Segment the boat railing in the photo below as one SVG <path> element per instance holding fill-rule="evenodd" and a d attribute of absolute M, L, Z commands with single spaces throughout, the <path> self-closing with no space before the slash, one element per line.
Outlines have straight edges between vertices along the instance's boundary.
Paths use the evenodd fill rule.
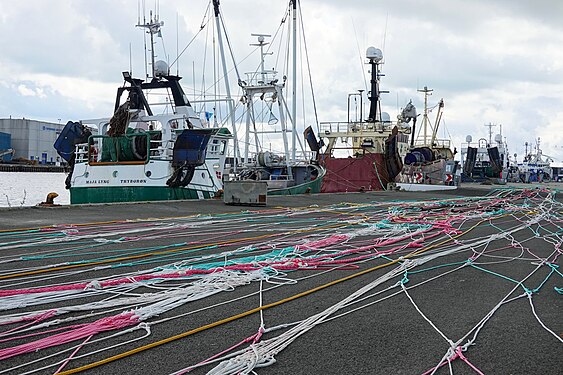
<path fill-rule="evenodd" d="M 81 163 L 88 162 L 89 158 L 89 150 L 88 143 L 79 143 L 81 144 L 76 144 L 75 149 L 75 163 Z"/>
<path fill-rule="evenodd" d="M 437 148 L 450 148 L 451 146 L 451 141 L 448 139 L 435 139 L 433 144 L 430 146 Z M 415 140 L 414 145 L 419 147 L 422 146 L 427 146 L 429 145 L 422 140 Z"/>
<path fill-rule="evenodd" d="M 141 132 L 135 132 L 116 137 L 105 135 L 93 135 L 89 137 L 88 142 L 76 145 L 75 152 L 77 163 L 83 162 L 87 162 L 93 165 L 116 164 L 143 164 L 148 162 L 152 159 L 171 160 L 172 156 L 173 142 L 161 140 L 161 132 L 157 131 L 143 131 Z"/>
<path fill-rule="evenodd" d="M 160 139 L 160 140 L 150 140 L 149 158 L 153 160 L 159 160 L 170 161 L 172 160 L 174 145 L 174 141 L 170 140 L 165 140 Z"/>
<path fill-rule="evenodd" d="M 265 71 L 261 72 L 246 73 L 246 84 L 249 86 L 258 86 L 269 85 L 273 84 L 277 82 L 276 78 L 277 72 L 275 71 Z"/>
<path fill-rule="evenodd" d="M 294 161 L 293 159 L 293 164 L 297 165 L 302 164 L 309 164 L 311 160 L 316 160 L 317 153 L 313 151 L 303 151 L 299 150 L 298 152 L 296 149 L 296 153 Z"/>
<path fill-rule="evenodd" d="M 329 136 L 333 133 L 343 134 L 346 136 L 355 136 L 360 135 L 363 133 L 370 133 L 377 132 L 382 133 L 385 131 L 390 131 L 395 124 L 388 122 L 322 122 L 319 124 L 320 128 L 321 136 Z"/>

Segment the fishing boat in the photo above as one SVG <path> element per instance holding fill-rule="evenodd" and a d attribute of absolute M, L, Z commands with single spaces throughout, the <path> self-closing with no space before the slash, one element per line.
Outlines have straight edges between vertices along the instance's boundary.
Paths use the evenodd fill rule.
<path fill-rule="evenodd" d="M 380 68 L 383 58 L 382 50 L 370 46 L 365 54 L 371 69 L 371 89 L 368 93 L 368 99 L 370 103 L 368 118 L 364 120 L 362 111 L 364 90 L 348 95 L 348 120 L 344 122 L 321 122 L 320 127 L 321 142 L 325 147 L 321 157 L 321 165 L 325 167 L 326 174 L 321 187 L 322 192 L 330 193 L 335 192 L 353 192 L 386 189 L 388 184 L 393 182 L 403 168 L 402 157 L 408 151 L 409 143 L 409 136 L 416 121 L 416 108 L 410 102 L 400 113 L 396 122 L 392 122 L 389 115 L 381 111 L 380 99 L 382 91 L 380 91 Z M 360 102 L 359 118 L 351 118 L 351 111 L 350 100 L 359 98 Z"/>
<path fill-rule="evenodd" d="M 552 157 L 544 154 L 540 147 L 540 140 L 539 136 L 536 140 L 536 144 L 534 147 L 535 151 L 534 153 L 530 144 L 530 150 L 528 153 L 528 142 L 526 142 L 526 153 L 522 162 L 517 164 L 518 170 L 518 176 L 520 181 L 525 183 L 538 182 L 548 182 L 555 179 L 551 163 L 554 161 Z"/>
<path fill-rule="evenodd" d="M 287 19 L 291 19 L 293 53 L 286 52 L 286 56 L 291 56 L 293 71 L 279 77 L 276 69 L 265 69 L 265 58 L 273 53 L 267 49 L 271 44 L 268 34 L 251 34 L 257 38 L 257 43 L 250 44 L 260 52 L 260 62 L 257 69 L 247 74 L 244 79 L 239 79 L 239 85 L 243 93 L 240 101 L 244 107 L 245 137 L 241 149 L 244 153 L 240 163 L 230 175 L 230 181 L 266 181 L 268 195 L 291 195 L 321 192 L 321 185 L 326 171 L 319 163 L 319 153 L 320 145 L 314 134 L 312 127 L 298 127 L 297 98 L 296 88 L 298 71 L 296 66 L 297 56 L 296 46 L 297 42 L 297 14 L 299 2 L 295 0 L 290 0 Z M 292 89 L 291 101 L 286 100 L 285 91 L 290 82 Z M 290 45 L 283 42 L 279 45 Z M 306 149 L 307 144 L 311 149 Z"/>
<path fill-rule="evenodd" d="M 70 191 L 71 204 L 120 202 L 211 198 L 221 191 L 228 145 L 234 136 L 227 127 L 213 127 L 195 112 L 180 84 L 181 77 L 171 74 L 165 61 L 155 61 L 153 37 L 161 32 L 162 22 L 151 13 L 150 20 L 138 25 L 150 36 L 152 76 L 146 80 L 133 78 L 130 72 L 123 72 L 124 85 L 118 88 L 112 117 L 67 123 L 54 145 L 60 156 L 68 162 L 71 169 L 66 181 L 66 186 Z M 168 98 L 165 102 L 149 103 L 148 92 L 155 98 Z M 159 114 L 156 109 L 164 106 L 166 110 Z"/>
<path fill-rule="evenodd" d="M 510 168 L 508 147 L 503 138 L 502 131 L 502 125 L 500 125 L 500 133 L 495 135 L 493 140 L 493 128 L 498 125 L 490 123 L 485 125 L 489 130 L 488 139 L 484 138 L 479 138 L 476 144 L 472 144 L 473 139 L 471 135 L 466 136 L 466 143 L 462 143 L 461 152 L 461 162 L 463 167 L 461 177 L 463 182 L 490 182 L 496 184 L 505 184 L 510 178 L 510 173 L 514 168 Z"/>
<path fill-rule="evenodd" d="M 451 139 L 438 139 L 438 132 L 444 110 L 444 102 L 442 98 L 435 107 L 437 111 L 434 124 L 430 122 L 429 117 L 428 98 L 433 90 L 426 87 L 418 91 L 424 93 L 424 108 L 422 124 L 416 137 L 412 134 L 410 147 L 404 158 L 403 168 L 397 177 L 395 186 L 402 190 L 413 191 L 456 190 L 460 181 L 457 177 L 458 167 L 458 162 L 453 159 L 458 150 L 451 148 Z"/>

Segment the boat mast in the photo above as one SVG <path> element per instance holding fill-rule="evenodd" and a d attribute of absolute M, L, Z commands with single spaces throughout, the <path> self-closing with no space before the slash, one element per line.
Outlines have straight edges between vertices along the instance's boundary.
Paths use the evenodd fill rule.
<path fill-rule="evenodd" d="M 135 26 L 147 29 L 147 32 L 150 36 L 151 65 L 151 70 L 152 74 L 150 78 L 155 78 L 155 63 L 154 40 L 154 35 L 157 34 L 161 37 L 161 32 L 160 28 L 164 25 L 164 22 L 158 20 L 158 16 L 153 17 L 152 9 L 149 14 L 149 21 L 143 24 L 138 24 Z"/>
<path fill-rule="evenodd" d="M 485 126 L 489 128 L 489 142 L 488 144 L 490 148 L 492 145 L 492 137 L 493 131 L 492 129 L 498 125 L 490 123 L 485 125 Z"/>
<path fill-rule="evenodd" d="M 292 66 L 293 72 L 292 97 L 292 145 L 292 153 L 291 155 L 292 161 L 296 161 L 296 136 L 297 132 L 296 125 L 296 100 L 297 74 L 296 54 L 297 48 L 296 49 L 297 30 L 297 2 L 300 0 L 290 0 L 290 5 L 292 5 L 293 12 L 292 16 L 293 26 L 293 67 Z"/>
<path fill-rule="evenodd" d="M 428 113 L 428 96 L 432 94 L 433 89 L 429 89 L 426 85 L 423 89 L 416 91 L 424 93 L 424 103 L 423 124 L 423 145 L 428 145 L 427 138 L 427 129 L 429 124 Z"/>
<path fill-rule="evenodd" d="M 379 63 L 383 60 L 383 55 L 381 50 L 374 47 L 369 47 L 366 52 L 366 56 L 368 59 L 371 66 L 371 90 L 368 95 L 368 99 L 370 100 L 370 110 L 369 115 L 367 121 L 372 123 L 377 121 L 381 121 L 380 96 L 379 98 Z"/>
<path fill-rule="evenodd" d="M 287 174 L 289 179 L 293 180 L 292 162 L 289 158 L 288 146 L 287 131 L 286 121 L 283 109 L 283 107 L 287 105 L 283 96 L 282 89 L 279 85 L 275 84 L 274 83 L 274 87 L 278 96 L 278 102 L 280 110 L 279 112 L 282 129 L 282 134 L 284 145 L 286 158 Z M 295 148 L 293 151 L 295 152 Z"/>
<path fill-rule="evenodd" d="M 231 95 L 227 69 L 226 64 L 224 51 L 221 31 L 220 14 L 220 0 L 213 0 L 214 12 L 215 17 L 218 41 L 220 52 L 225 83 L 226 92 L 227 96 L 227 100 L 229 111 L 229 115 L 231 122 L 234 140 L 234 168 L 236 172 L 236 170 L 239 158 L 238 140 L 234 112 L 233 103 L 231 99 Z"/>
<path fill-rule="evenodd" d="M 253 102 L 255 95 L 260 95 L 260 100 L 266 100 L 266 94 L 271 94 L 270 112 L 274 101 L 278 103 L 282 137 L 283 139 L 285 163 L 287 167 L 287 174 L 289 179 L 293 180 L 292 163 L 289 150 L 288 129 L 285 117 L 290 116 L 289 111 L 289 105 L 286 101 L 283 95 L 283 89 L 285 86 L 286 80 L 285 75 L 281 84 L 274 77 L 277 72 L 274 70 L 269 71 L 264 69 L 264 64 L 265 56 L 273 53 L 264 51 L 264 47 L 269 43 L 265 41 L 265 37 L 270 37 L 270 34 L 250 34 L 258 37 L 258 44 L 250 44 L 260 48 L 260 72 L 251 73 L 250 78 L 250 85 L 243 81 L 241 85 L 244 91 L 247 109 L 245 157 L 247 162 L 249 157 L 250 140 L 251 126 L 255 127 L 253 131 L 256 145 L 257 160 L 262 148 L 259 142 L 258 134 L 268 133 L 271 131 L 264 131 L 261 125 L 262 130 L 260 132 L 256 127 L 256 115 L 253 110 L 254 106 Z"/>
<path fill-rule="evenodd" d="M 257 154 L 260 150 L 260 145 L 258 131 L 256 128 L 256 117 L 254 111 L 254 105 L 253 101 L 255 92 L 245 85 L 245 92 L 247 96 L 247 112 L 246 121 L 245 144 L 245 149 L 244 158 L 246 163 L 248 163 L 250 154 L 250 133 L 252 132 L 254 136 L 255 151 Z M 260 79 L 255 79 L 251 76 L 250 87 L 255 85 L 252 81 L 257 81 L 256 84 L 262 86 L 266 85 L 266 73 L 264 65 L 265 61 L 265 56 L 272 53 L 264 52 L 264 47 L 270 43 L 264 38 L 272 36 L 269 34 L 264 34 L 252 33 L 251 36 L 257 36 L 258 44 L 250 44 L 250 46 L 256 46 L 260 48 Z M 251 124 L 254 129 L 251 132 Z"/>

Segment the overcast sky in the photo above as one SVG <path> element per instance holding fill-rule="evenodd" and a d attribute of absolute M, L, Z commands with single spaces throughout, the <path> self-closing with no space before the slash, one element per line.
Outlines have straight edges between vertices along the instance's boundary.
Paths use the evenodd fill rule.
<path fill-rule="evenodd" d="M 345 121 L 347 117 L 347 94 L 366 87 L 367 66 L 362 63 L 366 48 L 373 45 L 384 50 L 385 62 L 383 68 L 382 89 L 391 91 L 382 98 L 383 109 L 394 119 L 399 109 L 411 99 L 421 113 L 423 96 L 416 90 L 426 86 L 435 90 L 429 104 L 435 105 L 441 97 L 445 100 L 444 127 L 440 134 L 450 136 L 458 151 L 469 133 L 475 140 L 488 136 L 487 123 L 500 124 L 511 154 L 524 155 L 524 142 L 534 143 L 539 136 L 544 154 L 552 156 L 559 165 L 563 162 L 563 1 L 555 0 L 346 0 L 300 0 L 318 111 L 320 121 Z M 144 76 L 143 33 L 134 27 L 138 18 L 138 0 L 0 0 L 0 118 L 19 117 L 59 122 L 112 115 L 116 87 L 122 84 L 121 72 L 132 66 L 135 76 Z M 222 11 L 236 59 L 242 60 L 252 50 L 250 33 L 275 33 L 287 6 L 287 1 L 241 0 L 222 0 Z M 165 21 L 163 33 L 168 60 L 174 60 L 177 52 L 185 47 L 199 29 L 208 3 L 204 0 L 160 0 L 160 18 Z M 193 85 L 192 65 L 201 76 L 200 60 L 205 54 L 205 39 L 193 43 L 181 57 L 178 67 L 188 94 Z M 154 1 L 146 0 L 146 10 L 154 8 Z"/>

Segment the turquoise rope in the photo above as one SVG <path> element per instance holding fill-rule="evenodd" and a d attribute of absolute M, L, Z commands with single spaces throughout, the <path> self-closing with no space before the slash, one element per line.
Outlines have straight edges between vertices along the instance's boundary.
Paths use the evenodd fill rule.
<path fill-rule="evenodd" d="M 493 271 L 488 270 L 473 264 L 469 264 L 472 265 L 470 266 L 485 272 L 499 277 L 514 283 L 522 287 L 527 294 L 532 294 L 532 290 L 528 289 L 524 284 L 519 281 L 513 279 L 495 272 Z"/>
<path fill-rule="evenodd" d="M 456 266 L 466 264 L 471 262 L 468 260 L 465 261 L 450 263 L 435 266 L 423 269 L 413 271 L 409 271 L 410 274 L 414 274 L 441 268 L 446 267 Z"/>

